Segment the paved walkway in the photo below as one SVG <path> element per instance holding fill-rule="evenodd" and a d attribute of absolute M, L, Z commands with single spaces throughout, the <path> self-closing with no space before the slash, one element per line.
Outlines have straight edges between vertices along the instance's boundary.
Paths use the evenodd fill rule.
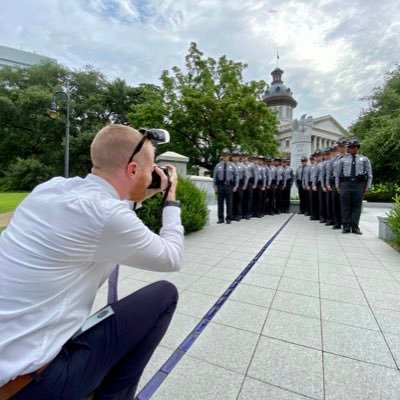
<path fill-rule="evenodd" d="M 365 235 L 343 234 L 296 214 L 267 249 L 190 349 L 151 398 L 157 400 L 256 400 L 345 399 L 400 400 L 400 255 L 377 237 L 378 227 L 376 215 L 385 215 L 385 209 L 364 208 L 360 226 Z M 249 262 L 291 215 L 285 214 L 235 223 L 217 225 L 214 207 L 209 227 L 187 237 L 185 248 L 185 266 L 180 273 L 165 274 L 122 268 L 119 287 L 120 298 L 155 280 L 166 279 L 176 284 L 180 292 L 180 302 L 169 330 L 145 371 L 140 385 L 141 389 L 169 357 Z M 97 309 L 105 304 L 106 288 L 102 287 L 93 308 Z"/>

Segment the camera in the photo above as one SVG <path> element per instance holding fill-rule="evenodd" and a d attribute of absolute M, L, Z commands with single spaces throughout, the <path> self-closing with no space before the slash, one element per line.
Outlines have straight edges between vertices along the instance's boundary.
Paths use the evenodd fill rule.
<path fill-rule="evenodd" d="M 158 174 L 155 169 L 154 169 L 152 173 L 152 181 L 148 187 L 148 189 L 159 189 L 161 186 L 161 178 Z M 168 168 L 166 167 L 160 166 L 158 165 L 156 166 L 163 170 L 164 174 L 167 176 L 168 180 L 170 176 Z"/>

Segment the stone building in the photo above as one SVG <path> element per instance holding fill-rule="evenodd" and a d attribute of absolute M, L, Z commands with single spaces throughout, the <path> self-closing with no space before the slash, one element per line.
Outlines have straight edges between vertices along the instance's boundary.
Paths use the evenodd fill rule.
<path fill-rule="evenodd" d="M 314 118 L 303 115 L 299 120 L 293 119 L 294 109 L 297 105 L 297 101 L 293 97 L 292 91 L 283 83 L 282 76 L 284 71 L 277 67 L 271 73 L 273 79 L 271 85 L 266 90 L 263 96 L 264 102 L 276 112 L 279 120 L 279 125 L 277 137 L 280 144 L 278 149 L 282 153 L 289 153 L 293 156 L 301 150 L 298 146 L 294 146 L 298 140 L 292 140 L 297 137 L 295 132 L 306 132 L 306 135 L 300 135 L 302 141 L 306 140 L 307 145 L 302 147 L 303 155 L 308 156 L 316 149 L 332 145 L 336 142 L 337 139 L 345 134 L 345 130 L 336 119 L 329 115 Z"/>

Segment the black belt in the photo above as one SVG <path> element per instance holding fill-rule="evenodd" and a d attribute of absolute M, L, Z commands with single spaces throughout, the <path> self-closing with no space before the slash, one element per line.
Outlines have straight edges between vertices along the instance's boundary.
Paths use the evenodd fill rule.
<path fill-rule="evenodd" d="M 359 183 L 362 182 L 366 182 L 368 178 L 367 177 L 366 175 L 358 175 L 358 176 L 351 178 L 353 177 L 346 177 L 344 176 L 340 177 L 340 181 L 343 182 L 343 181 L 350 182 L 355 182 Z"/>

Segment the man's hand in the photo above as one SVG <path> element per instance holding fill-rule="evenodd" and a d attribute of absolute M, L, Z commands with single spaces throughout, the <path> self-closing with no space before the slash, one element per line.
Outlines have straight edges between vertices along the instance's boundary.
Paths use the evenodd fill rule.
<path fill-rule="evenodd" d="M 332 187 L 331 186 L 327 186 L 327 190 L 330 191 L 332 191 Z"/>
<path fill-rule="evenodd" d="M 364 194 L 367 194 L 369 190 L 369 189 L 367 186 L 364 191 Z"/>
<path fill-rule="evenodd" d="M 315 186 L 313 186 L 312 189 L 313 191 L 317 191 L 317 187 Z"/>
<path fill-rule="evenodd" d="M 327 188 L 325 187 L 324 186 L 322 190 L 325 192 L 327 192 Z"/>
<path fill-rule="evenodd" d="M 340 188 L 338 186 L 336 189 L 337 193 L 340 193 Z"/>
<path fill-rule="evenodd" d="M 236 192 L 237 191 L 237 187 L 233 187 L 233 192 Z"/>
<path fill-rule="evenodd" d="M 169 184 L 170 186 L 166 200 L 171 201 L 176 201 L 176 190 L 178 182 L 178 178 L 176 170 L 174 166 L 170 164 L 166 164 L 165 166 L 168 170 L 169 178 L 165 173 L 160 167 L 156 166 L 155 165 L 154 170 L 160 177 L 161 184 L 159 188 L 146 189 L 145 194 L 145 199 L 149 198 L 153 196 L 157 193 L 165 191 L 168 187 Z"/>

